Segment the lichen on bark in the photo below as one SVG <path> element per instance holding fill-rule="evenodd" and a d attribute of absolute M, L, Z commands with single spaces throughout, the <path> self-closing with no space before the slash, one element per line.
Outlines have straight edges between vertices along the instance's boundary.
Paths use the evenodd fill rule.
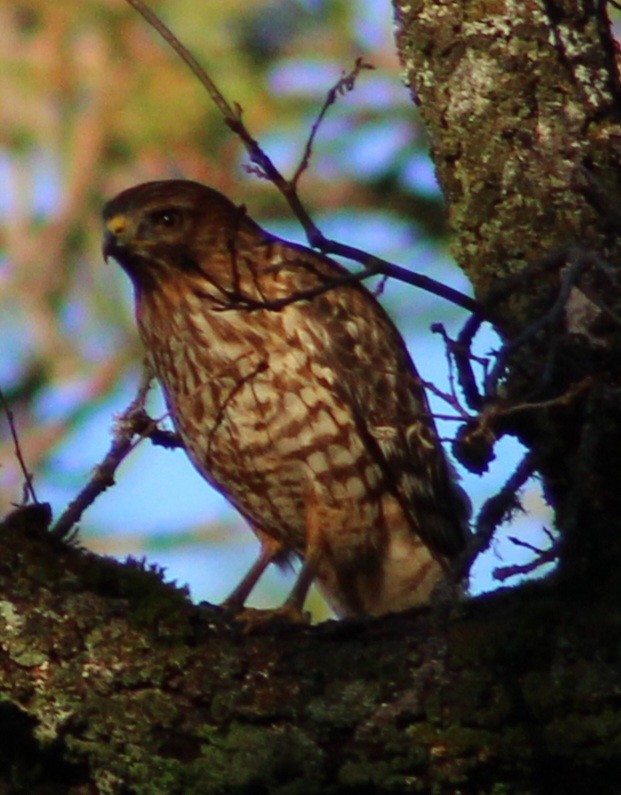
<path fill-rule="evenodd" d="M 580 191 L 585 167 L 595 171 L 613 197 L 621 188 L 621 139 L 619 135 L 619 86 L 613 38 L 605 22 L 605 9 L 596 12 L 591 3 L 500 1 L 496 2 L 452 0 L 440 3 L 424 0 L 408 3 L 395 2 L 398 46 L 406 79 L 420 107 L 427 128 L 439 180 L 446 197 L 454 234 L 454 257 L 472 280 L 478 296 L 484 298 L 498 281 L 573 241 L 585 245 L 601 246 L 606 233 L 605 222 Z M 524 286 L 528 300 L 512 305 L 514 324 L 532 316 L 532 286 Z"/>
<path fill-rule="evenodd" d="M 41 528 L 17 529 L 10 524 L 0 527 L 0 587 L 3 597 L 3 625 L 0 637 L 0 730 L 12 726 L 19 750 L 6 743 L 0 749 L 0 781 L 10 791 L 35 793 L 122 793 L 226 795 L 230 793 L 462 792 L 493 793 L 501 783 L 505 793 L 540 792 L 539 781 L 582 783 L 597 771 L 600 792 L 620 773 L 617 749 L 621 728 L 617 691 L 620 610 L 591 614 L 580 601 L 571 604 L 549 584 L 535 585 L 469 602 L 363 621 L 327 622 L 314 628 L 278 622 L 248 631 L 217 608 L 191 605 L 184 593 L 162 582 L 161 574 L 136 564 L 122 565 L 52 541 Z M 23 658 L 22 649 L 32 646 L 35 656 Z"/>

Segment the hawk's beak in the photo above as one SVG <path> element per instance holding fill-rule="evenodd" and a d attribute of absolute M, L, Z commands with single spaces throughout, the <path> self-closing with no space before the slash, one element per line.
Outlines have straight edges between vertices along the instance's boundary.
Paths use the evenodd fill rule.
<path fill-rule="evenodd" d="M 117 215 L 107 220 L 105 224 L 102 250 L 104 261 L 107 263 L 109 257 L 115 257 L 124 246 L 123 239 L 123 234 L 127 228 L 127 219 L 122 215 Z"/>

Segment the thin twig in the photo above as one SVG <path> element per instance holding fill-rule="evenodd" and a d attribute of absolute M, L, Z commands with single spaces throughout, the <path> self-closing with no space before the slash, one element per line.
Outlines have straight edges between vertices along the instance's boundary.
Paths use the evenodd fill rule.
<path fill-rule="evenodd" d="M 170 46 L 190 68 L 209 94 L 212 100 L 219 109 L 226 120 L 234 121 L 239 117 L 239 113 L 229 104 L 214 82 L 192 54 L 149 7 L 140 0 L 126 0 L 146 20 L 151 27 L 155 29 Z"/>
<path fill-rule="evenodd" d="M 474 410 L 479 410 L 486 401 L 495 398 L 495 388 L 505 368 L 507 358 L 514 349 L 529 339 L 556 316 L 557 311 L 566 303 L 566 296 L 558 296 L 551 311 L 547 313 L 532 326 L 528 327 L 519 338 L 513 340 L 501 349 L 492 372 L 485 374 L 484 381 L 486 388 L 483 394 L 479 391 L 472 367 L 473 357 L 471 353 L 472 343 L 483 322 L 487 319 L 497 326 L 499 304 L 508 299 L 532 280 L 561 267 L 563 263 L 578 258 L 579 254 L 575 249 L 562 248 L 554 251 L 507 278 L 497 283 L 485 298 L 485 311 L 476 311 L 467 320 L 455 341 L 446 338 L 455 361 L 459 381 L 469 407 Z M 575 278 L 572 272 L 570 279 Z"/>
<path fill-rule="evenodd" d="M 483 405 L 472 367 L 472 361 L 476 361 L 481 364 L 487 365 L 487 360 L 482 360 L 471 353 L 470 349 L 472 338 L 465 342 L 452 340 L 442 323 L 436 322 L 431 325 L 432 333 L 439 334 L 444 341 L 448 367 L 451 391 L 457 401 L 453 372 L 452 361 L 454 361 L 459 384 L 470 408 L 477 410 Z M 476 312 L 470 317 L 468 322 L 475 320 L 479 325 L 483 321 Z M 469 418 L 468 414 L 464 410 L 464 417 Z"/>
<path fill-rule="evenodd" d="M 581 272 L 589 261 L 582 252 L 571 250 L 566 254 L 569 265 L 566 272 L 563 276 L 558 294 L 554 302 L 548 311 L 526 327 L 521 333 L 503 346 L 497 354 L 496 361 L 486 380 L 485 387 L 485 393 L 487 397 L 493 397 L 496 393 L 498 384 L 506 369 L 508 360 L 511 354 L 533 338 L 547 326 L 553 325 L 560 317 L 566 305 L 572 290 Z"/>
<path fill-rule="evenodd" d="M 356 247 L 326 238 L 322 236 L 319 244 L 315 244 L 322 252 L 343 257 L 359 263 L 373 274 L 381 274 L 434 294 L 471 312 L 479 314 L 483 317 L 487 317 L 487 310 L 479 302 L 459 291 L 433 279 L 423 274 L 415 273 L 393 263 L 364 251 Z"/>
<path fill-rule="evenodd" d="M 157 427 L 158 422 L 162 421 L 162 418 L 155 420 L 144 411 L 137 413 L 135 420 L 135 432 L 143 438 L 148 439 L 154 446 L 158 446 L 168 450 L 181 449 L 186 448 L 180 437 L 176 432 L 161 429 Z"/>
<path fill-rule="evenodd" d="M 560 549 L 560 543 L 556 541 L 550 545 L 549 549 L 543 550 L 534 546 L 515 537 L 510 537 L 510 541 L 516 545 L 534 552 L 537 556 L 532 560 L 523 564 L 514 564 L 495 568 L 492 573 L 494 579 L 501 582 L 518 575 L 525 575 L 531 573 L 546 564 L 558 560 Z"/>
<path fill-rule="evenodd" d="M 21 448 L 13 414 L 1 388 L 0 391 L 0 402 L 7 418 L 8 423 L 11 435 L 13 441 L 15 454 L 24 477 L 24 488 L 23 502 L 27 503 L 30 498 L 34 504 L 38 504 L 38 500 L 35 492 L 32 474 L 28 471 Z"/>
<path fill-rule="evenodd" d="M 450 347 L 451 353 L 455 362 L 459 383 L 468 405 L 473 410 L 480 410 L 484 404 L 484 399 L 479 389 L 472 365 L 473 359 L 471 349 L 473 341 L 483 322 L 483 317 L 476 312 L 467 320 L 455 341 L 451 340 L 445 332 L 444 337 L 446 342 Z"/>
<path fill-rule="evenodd" d="M 205 88 L 229 127 L 240 139 L 248 152 L 251 162 L 257 166 L 256 172 L 273 183 L 284 197 L 293 213 L 304 229 L 310 245 L 325 253 L 344 257 L 362 265 L 371 272 L 385 275 L 429 292 L 472 312 L 477 312 L 483 317 L 487 317 L 485 308 L 474 299 L 429 277 L 411 272 L 355 247 L 326 238 L 309 215 L 297 194 L 296 181 L 299 176 L 289 180 L 285 178 L 249 132 L 243 121 L 240 107 L 229 103 L 197 60 L 155 13 L 140 0 L 126 0 L 130 5 L 160 34 L 186 64 Z"/>
<path fill-rule="evenodd" d="M 328 278 L 322 283 L 314 287 L 296 291 L 277 299 L 257 299 L 251 296 L 232 291 L 223 291 L 226 298 L 216 298 L 212 295 L 208 296 L 214 304 L 214 311 L 222 312 L 243 309 L 248 311 L 267 310 L 278 311 L 291 304 L 314 298 L 326 292 L 331 291 L 339 287 L 362 281 L 377 274 L 370 270 L 365 270 L 353 273 L 349 272 L 335 278 Z M 197 295 L 207 297 L 204 293 L 199 291 Z"/>
<path fill-rule="evenodd" d="M 353 283 L 360 282 L 377 275 L 391 275 L 397 270 L 401 272 L 396 278 L 451 300 L 452 289 L 428 279 L 428 277 L 413 273 L 378 258 L 367 255 L 369 262 L 368 266 L 362 271 L 344 273 L 340 276 L 326 279 L 323 283 L 314 287 L 297 291 L 278 299 L 256 299 L 250 296 L 234 291 L 223 291 L 225 298 L 218 299 L 210 295 L 210 299 L 219 306 L 215 307 L 217 311 L 224 311 L 244 309 L 251 311 L 267 309 L 277 311 L 291 304 L 310 299 L 339 287 Z M 458 304 L 461 299 L 461 294 L 457 294 L 458 298 L 452 302 Z"/>
<path fill-rule="evenodd" d="M 95 500 L 101 493 L 114 484 L 114 475 L 119 465 L 135 446 L 132 441 L 137 432 L 135 422 L 138 417 L 140 422 L 144 413 L 144 404 L 153 376 L 145 368 L 136 396 L 125 410 L 118 418 L 115 424 L 112 443 L 102 462 L 96 466 L 89 482 L 69 505 L 54 525 L 50 532 L 51 536 L 58 539 L 62 539 L 67 537 L 84 512 Z"/>
<path fill-rule="evenodd" d="M 338 97 L 348 92 L 353 90 L 356 79 L 362 69 L 374 70 L 374 66 L 364 62 L 362 58 L 358 57 L 355 62 L 354 68 L 348 73 L 343 75 L 335 85 L 329 90 L 325 100 L 316 119 L 312 125 L 300 162 L 291 180 L 292 185 L 296 188 L 300 178 L 309 165 L 312 155 L 312 150 L 315 138 L 329 108 L 334 105 Z"/>
<path fill-rule="evenodd" d="M 423 385 L 427 391 L 431 392 L 450 406 L 458 413 L 459 417 L 442 417 L 444 419 L 457 419 L 461 422 L 468 421 L 474 421 L 475 418 L 468 413 L 461 405 L 457 397 L 454 392 L 450 393 L 440 390 L 433 382 L 422 380 Z M 432 415 L 437 418 L 441 417 L 441 415 L 436 414 Z"/>
<path fill-rule="evenodd" d="M 475 312 L 465 323 L 456 340 L 452 340 L 440 324 L 434 324 L 431 330 L 441 334 L 454 359 L 461 388 L 471 409 L 480 410 L 485 404 L 494 402 L 497 398 L 498 384 L 505 372 L 511 355 L 545 328 L 557 322 L 566 306 L 572 290 L 585 267 L 593 264 L 591 256 L 575 248 L 555 252 L 539 261 L 520 274 L 507 280 L 491 293 L 486 302 L 488 316 L 493 316 L 498 302 L 509 297 L 513 288 L 529 274 L 545 272 L 567 261 L 568 267 L 562 277 L 560 288 L 550 309 L 530 324 L 518 335 L 502 346 L 496 354 L 493 368 L 485 374 L 483 392 L 479 390 L 472 366 L 475 359 L 471 352 L 472 343 L 486 316 Z M 605 313 L 616 321 L 616 316 L 586 291 L 587 296 Z M 549 362 L 540 382 L 545 383 L 549 366 Z M 524 407 L 537 407 L 535 402 Z"/>
<path fill-rule="evenodd" d="M 524 412 L 541 411 L 568 405 L 580 394 L 590 389 L 593 385 L 594 381 L 590 375 L 580 381 L 574 384 L 564 393 L 556 397 L 546 400 L 531 402 L 526 402 L 504 407 L 500 406 L 496 407 L 492 407 L 490 411 L 495 414 L 497 418 L 505 419 L 510 416 Z"/>
<path fill-rule="evenodd" d="M 516 536 L 507 536 L 508 540 L 515 546 L 517 546 L 532 552 L 537 555 L 541 555 L 546 553 L 547 551 L 529 542 L 519 538 Z M 549 533 L 546 533 L 546 534 L 549 539 Z"/>
<path fill-rule="evenodd" d="M 471 424 L 471 433 L 476 433 L 476 429 L 490 429 L 499 437 L 504 434 L 504 428 L 507 424 L 507 419 L 521 413 L 536 411 L 540 412 L 570 405 L 578 396 L 587 391 L 593 386 L 594 380 L 590 375 L 573 384 L 562 394 L 546 400 L 509 404 L 497 403 L 489 405 L 474 418 L 464 412 L 464 419 L 469 420 Z M 454 406 L 453 402 L 449 400 L 450 405 Z"/>
<path fill-rule="evenodd" d="M 517 493 L 524 485 L 535 471 L 533 453 L 527 453 L 500 491 L 486 501 L 479 512 L 476 523 L 476 531 L 464 551 L 455 562 L 455 570 L 460 579 L 467 575 L 477 557 L 487 549 L 496 530 L 519 505 L 517 501 Z"/>

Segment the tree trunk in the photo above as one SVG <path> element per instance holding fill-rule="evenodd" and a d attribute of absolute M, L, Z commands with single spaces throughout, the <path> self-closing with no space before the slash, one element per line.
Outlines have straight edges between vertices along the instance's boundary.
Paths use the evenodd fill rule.
<path fill-rule="evenodd" d="M 496 433 L 516 433 L 531 448 L 564 540 L 558 578 L 466 602 L 367 621 L 328 622 L 313 628 L 274 623 L 249 628 L 210 606 L 191 606 L 184 593 L 162 584 L 159 574 L 136 564 L 121 565 L 52 541 L 43 508 L 17 510 L 0 528 L 0 791 L 14 793 L 329 793 L 492 793 L 617 792 L 621 765 L 619 609 L 620 507 L 619 293 L 620 97 L 613 42 L 601 2 L 433 0 L 396 3 L 399 49 L 426 123 L 455 233 L 455 254 L 507 343 L 497 375 L 477 403 Z"/>
<path fill-rule="evenodd" d="M 516 434 L 531 450 L 563 540 L 561 570 L 571 591 L 579 588 L 593 596 L 595 589 L 615 599 L 620 595 L 618 571 L 621 564 L 620 501 L 621 451 L 621 297 L 619 268 L 621 209 L 621 100 L 616 45 L 612 37 L 604 3 L 585 0 L 486 3 L 449 0 L 445 2 L 395 2 L 398 25 L 398 45 L 410 86 L 425 119 L 440 182 L 446 195 L 455 236 L 454 253 L 505 340 L 503 377 L 483 397 L 482 406 L 497 413 L 496 431 Z"/>

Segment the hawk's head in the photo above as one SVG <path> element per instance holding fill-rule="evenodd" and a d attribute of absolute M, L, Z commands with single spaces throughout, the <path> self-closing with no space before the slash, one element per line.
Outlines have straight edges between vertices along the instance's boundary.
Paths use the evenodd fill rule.
<path fill-rule="evenodd" d="M 103 211 L 104 229 L 103 255 L 105 259 L 112 256 L 130 276 L 136 286 L 145 287 L 164 278 L 171 270 L 188 272 L 205 271 L 206 262 L 232 246 L 239 232 L 256 226 L 247 218 L 244 207 L 238 207 L 220 193 L 197 182 L 182 180 L 149 182 L 127 189 L 106 204 Z"/>

